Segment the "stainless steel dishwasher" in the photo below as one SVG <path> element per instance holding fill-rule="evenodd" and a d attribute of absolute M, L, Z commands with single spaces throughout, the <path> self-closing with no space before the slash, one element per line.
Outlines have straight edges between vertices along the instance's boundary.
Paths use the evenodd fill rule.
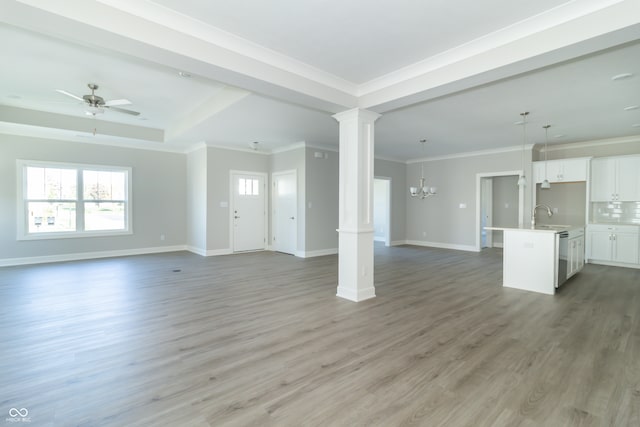
<path fill-rule="evenodd" d="M 558 271 L 556 288 L 559 288 L 567 279 L 567 274 L 568 268 L 567 264 L 568 260 L 568 252 L 569 232 L 565 231 L 558 233 L 559 244 L 558 257 Z"/>

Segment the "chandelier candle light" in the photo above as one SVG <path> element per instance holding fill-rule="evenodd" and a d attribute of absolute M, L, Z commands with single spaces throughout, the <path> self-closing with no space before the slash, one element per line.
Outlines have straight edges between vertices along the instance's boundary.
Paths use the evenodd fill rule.
<path fill-rule="evenodd" d="M 526 119 L 529 112 L 524 112 L 519 114 L 522 116 L 523 137 L 522 154 L 522 174 L 519 178 L 517 184 L 520 188 L 526 186 L 525 167 L 525 155 L 526 133 Z"/>
<path fill-rule="evenodd" d="M 436 187 L 428 187 L 425 180 L 424 175 L 424 160 L 421 165 L 421 175 L 420 182 L 418 187 L 412 186 L 409 189 L 411 197 L 417 197 L 423 199 L 435 195 L 437 191 Z M 424 155 L 424 150 L 426 139 L 421 139 L 420 142 L 423 148 L 423 153 Z"/>

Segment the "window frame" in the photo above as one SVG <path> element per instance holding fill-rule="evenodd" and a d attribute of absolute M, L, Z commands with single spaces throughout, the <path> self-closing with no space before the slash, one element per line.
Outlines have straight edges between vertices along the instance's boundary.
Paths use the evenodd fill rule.
<path fill-rule="evenodd" d="M 131 212 L 132 214 L 132 168 L 130 167 L 60 162 L 17 159 L 16 163 L 17 181 L 17 240 L 38 240 L 93 237 L 127 235 L 133 234 Z M 31 201 L 28 197 L 27 186 L 27 167 L 67 169 L 72 169 L 76 171 L 76 199 L 64 201 L 76 203 L 76 231 L 37 232 L 29 232 L 29 220 L 27 204 Z M 92 230 L 88 231 L 84 229 L 84 204 L 90 200 L 84 199 L 84 171 L 111 172 L 125 172 L 125 197 L 123 201 L 125 205 L 124 229 L 110 230 Z M 112 200 L 104 200 L 109 203 Z"/>

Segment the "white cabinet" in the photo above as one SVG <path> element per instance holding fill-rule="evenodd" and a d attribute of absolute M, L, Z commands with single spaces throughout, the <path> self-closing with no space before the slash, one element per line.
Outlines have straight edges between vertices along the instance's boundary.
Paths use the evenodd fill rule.
<path fill-rule="evenodd" d="M 590 181 L 592 202 L 621 201 L 640 201 L 640 157 L 636 156 L 627 156 L 623 157 L 618 157 L 600 158 L 592 160 L 591 165 L 591 177 Z"/>
<path fill-rule="evenodd" d="M 629 264 L 639 264 L 639 250 L 640 234 L 638 226 L 589 224 L 587 228 L 588 242 L 588 256 L 589 260 Z"/>
<path fill-rule="evenodd" d="M 572 276 L 581 270 L 584 266 L 584 235 L 569 239 L 568 244 L 567 271 L 567 278 Z"/>
<path fill-rule="evenodd" d="M 544 161 L 538 161 L 533 163 L 534 177 L 536 183 L 542 183 L 546 177 L 550 183 L 587 181 L 588 171 L 588 162 L 589 158 L 575 158 L 573 159 L 551 160 L 546 162 Z"/>

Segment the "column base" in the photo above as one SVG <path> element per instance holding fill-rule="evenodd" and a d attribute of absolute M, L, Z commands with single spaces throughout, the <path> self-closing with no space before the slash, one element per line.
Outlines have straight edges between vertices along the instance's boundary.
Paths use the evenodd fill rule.
<path fill-rule="evenodd" d="M 375 288 L 373 287 L 368 288 L 364 289 L 360 289 L 356 291 L 348 288 L 344 288 L 339 286 L 337 289 L 337 296 L 341 298 L 356 302 L 362 301 L 376 297 L 375 292 Z"/>

